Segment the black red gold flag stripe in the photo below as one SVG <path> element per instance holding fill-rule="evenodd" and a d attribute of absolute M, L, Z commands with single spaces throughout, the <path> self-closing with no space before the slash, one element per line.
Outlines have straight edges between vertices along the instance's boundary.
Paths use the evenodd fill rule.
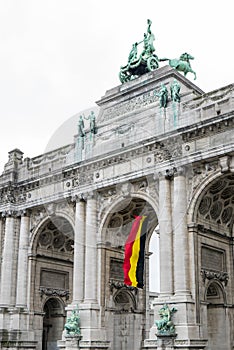
<path fill-rule="evenodd" d="M 136 216 L 134 221 L 129 235 L 125 244 L 125 256 L 123 265 L 124 277 L 124 281 L 125 285 L 127 285 L 139 288 L 143 288 L 144 284 L 143 278 L 144 274 L 145 247 L 146 236 L 147 230 L 147 226 L 148 220 L 146 216 Z"/>

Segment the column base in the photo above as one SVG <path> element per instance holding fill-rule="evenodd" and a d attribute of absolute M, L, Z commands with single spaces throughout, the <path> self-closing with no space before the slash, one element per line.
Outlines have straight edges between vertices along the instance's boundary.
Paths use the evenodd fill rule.
<path fill-rule="evenodd" d="M 89 350 L 97 350 L 95 349 L 102 350 L 106 350 L 110 349 L 110 342 L 108 341 L 97 341 L 99 340 L 94 341 L 90 340 L 82 341 L 82 336 L 80 336 L 79 339 L 71 338 L 66 338 L 65 340 L 61 340 L 57 342 L 57 345 L 60 350 L 82 350 L 80 349 Z"/>
<path fill-rule="evenodd" d="M 177 335 L 175 334 L 157 334 L 157 338 L 158 350 L 174 350 L 174 342 Z"/>
<path fill-rule="evenodd" d="M 208 345 L 208 341 L 207 340 L 195 339 L 176 339 L 174 343 L 174 349 L 189 350 L 204 350 L 207 346 Z"/>
<path fill-rule="evenodd" d="M 171 349 L 176 350 L 203 350 L 206 348 L 207 344 L 207 340 L 195 339 L 186 340 L 184 339 L 170 339 L 165 337 L 167 336 L 161 336 L 161 340 L 160 337 L 159 335 L 158 339 L 146 339 L 142 348 L 142 350 L 160 350 L 162 349 L 167 350 Z"/>

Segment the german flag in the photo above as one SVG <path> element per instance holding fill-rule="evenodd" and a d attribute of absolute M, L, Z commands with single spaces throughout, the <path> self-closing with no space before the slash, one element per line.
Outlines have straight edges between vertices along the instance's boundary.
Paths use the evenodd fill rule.
<path fill-rule="evenodd" d="M 144 284 L 143 283 L 144 265 L 145 249 L 145 243 L 147 230 L 147 226 L 148 220 L 146 216 L 136 216 L 134 221 L 129 235 L 125 244 L 125 256 L 123 265 L 124 277 L 124 284 L 130 286 L 139 288 L 143 288 Z"/>

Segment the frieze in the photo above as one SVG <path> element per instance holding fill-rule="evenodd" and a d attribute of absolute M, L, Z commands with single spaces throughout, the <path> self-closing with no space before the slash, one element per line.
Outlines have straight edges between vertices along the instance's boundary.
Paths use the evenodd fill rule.
<path fill-rule="evenodd" d="M 152 91 L 142 94 L 131 99 L 126 102 L 119 103 L 114 106 L 105 109 L 102 115 L 100 115 L 99 120 L 100 122 L 112 120 L 112 119 L 124 114 L 132 112 L 136 110 L 144 107 L 153 103 L 158 102 L 157 89 L 152 90 Z"/>
<path fill-rule="evenodd" d="M 230 128 L 233 128 L 234 120 L 233 113 L 230 113 L 226 115 L 222 115 L 222 120 L 221 118 L 217 120 L 217 118 L 213 120 L 212 125 L 210 121 L 207 121 L 207 124 L 203 124 L 187 131 L 182 134 L 182 138 L 184 142 L 191 142 L 191 140 L 199 139 L 200 138 L 204 137 L 204 135 L 209 136 L 219 133 L 223 132 Z"/>

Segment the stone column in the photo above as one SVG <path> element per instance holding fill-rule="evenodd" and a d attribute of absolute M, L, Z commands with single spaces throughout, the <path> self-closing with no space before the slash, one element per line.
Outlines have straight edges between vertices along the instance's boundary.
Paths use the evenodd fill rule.
<path fill-rule="evenodd" d="M 17 307 L 24 307 L 24 309 L 27 305 L 27 293 L 28 285 L 27 287 L 28 275 L 28 251 L 29 233 L 30 217 L 29 217 L 27 212 L 25 211 L 21 213 L 20 231 L 18 259 L 17 278 L 16 304 Z"/>
<path fill-rule="evenodd" d="M 97 303 L 97 248 L 96 244 L 97 228 L 97 210 L 96 193 L 89 193 L 87 197 L 86 214 L 86 231 L 85 254 L 85 303 Z"/>
<path fill-rule="evenodd" d="M 187 203 L 186 180 L 184 170 L 180 167 L 174 177 L 174 195 L 173 218 L 174 240 L 174 278 L 175 294 L 180 295 L 189 295 L 189 280 L 188 276 L 189 270 L 189 249 L 188 240 L 187 217 Z"/>
<path fill-rule="evenodd" d="M 0 212 L 0 243 L 1 241 L 0 246 L 0 257 L 2 257 L 2 250 L 3 246 L 2 248 L 3 236 L 3 222 L 2 215 Z M 0 260 L 0 281 L 1 279 L 1 265 L 2 263 L 0 258 Z"/>
<path fill-rule="evenodd" d="M 171 182 L 170 177 L 160 176 L 159 183 L 159 218 L 160 246 L 160 296 L 171 296 L 173 293 L 173 246 L 172 223 L 172 215 L 171 192 Z"/>
<path fill-rule="evenodd" d="M 15 222 L 14 214 L 11 210 L 3 214 L 6 216 L 5 225 L 5 230 L 4 243 L 2 255 L 2 269 L 0 291 L 0 302 L 1 306 L 13 306 L 12 300 L 13 280 L 13 272 L 14 262 L 15 248 L 14 250 L 15 236 L 14 228 Z"/>
<path fill-rule="evenodd" d="M 76 197 L 75 225 L 74 242 L 74 254 L 73 277 L 73 304 L 79 304 L 84 298 L 84 285 L 85 271 L 84 266 L 85 260 L 85 202 L 82 197 Z"/>

